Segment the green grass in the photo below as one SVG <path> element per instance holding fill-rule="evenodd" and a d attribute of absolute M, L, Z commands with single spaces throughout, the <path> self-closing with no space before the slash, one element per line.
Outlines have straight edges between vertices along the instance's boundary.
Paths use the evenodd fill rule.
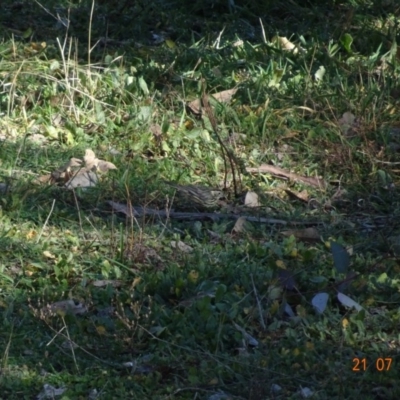
<path fill-rule="evenodd" d="M 237 0 L 233 9 L 224 1 L 187 3 L 170 1 L 138 2 L 98 2 L 92 14 L 90 2 L 47 2 L 7 2 L 0 18 L 0 269 L 1 353 L 0 399 L 37 398 L 46 384 L 66 390 L 56 398 L 144 399 L 299 399 L 308 388 L 316 399 L 386 399 L 399 397 L 399 255 L 398 92 L 399 72 L 396 3 L 358 1 L 320 6 L 318 2 L 273 2 L 255 6 L 253 2 Z M 49 184 L 48 177 L 74 157 L 83 159 L 86 148 L 118 168 L 102 174 L 94 187 L 68 190 L 62 186 L 66 181 Z M 222 187 L 227 179 L 221 211 L 225 218 L 205 219 L 165 181 Z M 210 101 L 213 114 L 193 115 L 187 106 L 192 100 L 233 88 L 238 88 L 231 102 Z M 274 174 L 245 172 L 262 164 L 272 165 L 302 177 L 320 178 L 327 184 L 320 187 Z M 111 208 L 109 201 L 166 212 L 167 216 L 130 216 Z M 311 305 L 315 294 L 329 293 L 328 305 L 320 316 Z M 248 189 L 257 192 L 261 207 L 246 210 L 243 200 Z M 336 297 L 341 290 L 366 310 L 347 309 Z M 300 51 L 285 51 L 274 38 L 287 37 Z M 334 241 L 350 255 L 350 261 L 342 254 L 338 260 L 328 246 Z M 177 219 L 174 211 L 196 211 L 196 219 Z M 242 229 L 235 224 L 235 216 L 251 216 Z M 55 17 L 70 18 L 69 31 Z M 62 309 L 59 302 L 69 300 L 71 309 Z M 287 225 L 267 222 L 270 218 L 286 221 Z M 236 170 L 236 193 L 230 161 Z M 151 31 L 162 38 L 155 44 Z"/>

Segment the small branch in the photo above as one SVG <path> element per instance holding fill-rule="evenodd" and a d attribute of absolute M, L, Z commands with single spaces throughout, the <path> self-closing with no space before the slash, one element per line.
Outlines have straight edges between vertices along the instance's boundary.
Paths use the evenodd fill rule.
<path fill-rule="evenodd" d="M 231 171 L 235 197 L 238 196 L 238 192 L 236 178 L 236 168 L 238 173 L 238 180 L 241 187 L 241 179 L 240 172 L 241 172 L 235 157 L 229 149 L 225 145 L 218 133 L 218 126 L 213 112 L 209 103 L 207 95 L 203 92 L 202 100 L 202 104 L 204 109 L 213 129 L 215 135 L 216 135 L 221 148 L 224 161 L 225 172 L 224 181 L 224 187 L 226 190 L 227 182 L 227 175 L 228 173 L 226 159 L 227 158 L 229 162 Z"/>
<path fill-rule="evenodd" d="M 234 220 L 244 217 L 250 222 L 270 224 L 289 226 L 314 226 L 323 224 L 323 221 L 288 221 L 280 219 L 259 217 L 236 214 L 226 214 L 211 212 L 176 212 L 170 209 L 168 212 L 145 207 L 129 207 L 124 204 L 111 201 L 107 203 L 112 207 L 115 212 L 119 212 L 129 216 L 141 217 L 148 216 L 156 216 L 160 218 L 167 218 L 179 220 L 207 220 L 218 221 L 223 219 Z"/>
<path fill-rule="evenodd" d="M 254 293 L 256 298 L 257 304 L 258 309 L 260 318 L 260 323 L 264 331 L 266 330 L 266 326 L 264 320 L 262 312 L 262 308 L 261 305 L 255 285 L 253 277 L 253 274 L 250 274 L 251 279 Z"/>
<path fill-rule="evenodd" d="M 38 238 L 36 242 L 36 244 L 39 243 L 40 240 L 42 236 L 44 230 L 47 224 L 54 209 L 55 203 L 55 199 L 53 199 L 52 206 L 50 211 L 43 226 Z"/>

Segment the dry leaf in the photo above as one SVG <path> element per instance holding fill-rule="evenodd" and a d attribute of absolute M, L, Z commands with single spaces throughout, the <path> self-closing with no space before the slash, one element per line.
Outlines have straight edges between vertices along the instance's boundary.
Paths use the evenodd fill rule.
<path fill-rule="evenodd" d="M 142 278 L 138 277 L 136 277 L 133 281 L 130 287 L 131 287 L 131 289 L 135 288 L 142 280 Z"/>
<path fill-rule="evenodd" d="M 32 142 L 36 144 L 41 145 L 45 144 L 48 140 L 47 139 L 44 135 L 37 133 L 33 133 L 35 134 L 29 135 L 27 139 Z"/>
<path fill-rule="evenodd" d="M 110 286 L 115 288 L 123 286 L 122 285 L 122 281 L 120 280 L 96 280 L 92 282 L 92 285 L 96 287 L 104 287 L 109 285 Z"/>
<path fill-rule="evenodd" d="M 188 253 L 192 252 L 193 250 L 194 249 L 190 246 L 181 241 L 175 242 L 177 241 L 171 241 L 171 247 L 177 249 L 178 249 L 183 252 Z"/>
<path fill-rule="evenodd" d="M 83 158 L 85 165 L 87 169 L 91 169 L 97 167 L 98 162 L 99 160 L 95 157 L 95 153 L 90 149 L 86 149 L 84 158 Z"/>
<path fill-rule="evenodd" d="M 309 199 L 309 195 L 306 189 L 300 192 L 295 192 L 288 189 L 285 189 L 285 191 L 288 195 L 290 197 L 296 200 L 299 200 L 308 203 Z"/>
<path fill-rule="evenodd" d="M 80 172 L 74 175 L 73 175 L 71 179 L 65 184 L 65 188 L 70 189 L 68 190 L 74 189 L 80 187 L 82 188 L 93 187 L 95 186 L 98 180 L 98 179 L 97 175 L 93 172 L 85 169 L 80 171 L 78 171 Z"/>
<path fill-rule="evenodd" d="M 104 173 L 112 169 L 116 169 L 116 167 L 113 163 L 97 159 L 94 152 L 90 149 L 86 149 L 83 160 L 85 167 L 82 167 L 82 160 L 77 158 L 72 158 L 64 165 L 51 173 L 51 175 L 44 175 L 36 179 L 35 183 L 48 183 L 61 185 L 69 189 L 73 189 L 79 187 L 94 187 L 98 180 L 97 175 L 93 172 L 102 172 Z"/>
<path fill-rule="evenodd" d="M 342 199 L 347 197 L 348 193 L 349 192 L 345 189 L 341 187 L 338 187 L 338 188 L 331 198 L 331 200 L 342 200 Z"/>
<path fill-rule="evenodd" d="M 355 134 L 356 130 L 359 126 L 359 122 L 357 118 L 350 112 L 348 111 L 347 113 L 346 111 L 338 121 L 340 129 L 343 134 L 347 136 L 351 136 Z"/>
<path fill-rule="evenodd" d="M 59 113 L 55 113 L 57 114 L 52 114 L 51 118 L 51 122 L 54 127 L 58 127 L 63 126 L 63 118 L 61 114 Z"/>
<path fill-rule="evenodd" d="M 237 91 L 237 88 L 233 88 L 235 89 L 231 89 L 223 91 L 207 96 L 208 101 L 209 100 L 211 95 L 215 100 L 216 100 L 221 103 L 226 103 L 230 102 L 232 98 Z M 202 103 L 200 99 L 196 99 L 187 104 L 188 108 L 195 114 L 198 115 L 202 115 Z"/>
<path fill-rule="evenodd" d="M 50 183 L 55 184 L 53 183 L 60 184 L 64 184 L 70 179 L 73 174 L 72 169 L 75 168 L 80 168 L 83 161 L 77 158 L 71 158 L 68 162 L 51 173 L 50 179 Z M 45 174 L 45 176 L 38 178 L 38 180 L 42 179 L 47 176 Z"/>
<path fill-rule="evenodd" d="M 41 51 L 47 47 L 46 42 L 40 42 L 42 43 L 35 42 L 31 42 L 30 45 L 31 49 L 35 52 L 37 52 Z"/>
<path fill-rule="evenodd" d="M 44 384 L 42 392 L 41 391 L 37 397 L 38 400 L 50 399 L 54 399 L 57 395 L 57 397 L 62 395 L 67 389 L 63 387 L 59 388 L 56 388 L 48 384 Z"/>
<path fill-rule="evenodd" d="M 245 226 L 247 221 L 246 217 L 242 216 L 237 219 L 233 228 L 233 232 L 237 233 L 241 233 L 246 231 L 246 226 Z"/>
<path fill-rule="evenodd" d="M 299 49 L 304 51 L 303 49 L 297 46 L 293 43 L 289 41 L 286 37 L 275 36 L 272 40 L 272 43 L 280 44 L 279 45 L 283 50 L 287 51 L 291 51 L 294 53 L 292 54 L 297 54 L 299 51 Z"/>
<path fill-rule="evenodd" d="M 35 230 L 31 229 L 26 235 L 26 237 L 28 240 L 32 239 L 37 236 L 37 232 Z"/>
<path fill-rule="evenodd" d="M 222 103 L 229 103 L 234 95 L 235 95 L 238 89 L 236 88 L 232 89 L 231 89 L 219 92 L 211 95 L 213 97 L 218 101 Z"/>
<path fill-rule="evenodd" d="M 313 177 L 306 177 L 295 174 L 278 167 L 271 165 L 267 164 L 263 164 L 256 168 L 246 168 L 246 171 L 250 173 L 269 173 L 277 177 L 282 177 L 287 178 L 294 181 L 299 181 L 305 184 L 316 187 L 325 187 L 326 183 L 322 179 Z"/>
<path fill-rule="evenodd" d="M 231 45 L 234 47 L 242 47 L 244 45 L 244 41 L 242 40 L 238 40 L 236 41 Z"/>
<path fill-rule="evenodd" d="M 43 252 L 43 256 L 49 259 L 55 259 L 56 257 L 55 255 L 46 250 L 46 251 Z"/>
<path fill-rule="evenodd" d="M 202 113 L 201 108 L 201 103 L 200 99 L 196 99 L 187 104 L 187 106 L 193 114 L 200 116 L 201 116 Z"/>
<path fill-rule="evenodd" d="M 75 158 L 71 158 L 64 166 L 59 169 L 60 170 L 65 171 L 69 170 L 74 167 L 81 167 L 82 161 L 81 159 Z"/>
<path fill-rule="evenodd" d="M 98 160 L 96 171 L 103 173 L 107 172 L 109 170 L 113 170 L 118 168 L 113 164 L 113 163 L 101 160 Z"/>
<path fill-rule="evenodd" d="M 49 184 L 53 183 L 52 180 L 52 175 L 50 174 L 46 174 L 41 176 L 40 176 L 33 180 L 32 183 L 40 185 L 43 184 Z"/>
<path fill-rule="evenodd" d="M 157 141 L 162 135 L 162 127 L 158 124 L 151 124 L 149 128 L 150 131 L 156 139 Z"/>
<path fill-rule="evenodd" d="M 133 261 L 137 263 L 147 263 L 155 265 L 160 270 L 164 268 L 164 264 L 162 258 L 160 257 L 155 249 L 144 245 L 140 243 L 137 243 L 132 246 L 132 245 L 126 247 L 124 251 L 124 257 L 129 260 Z"/>
<path fill-rule="evenodd" d="M 87 308 L 82 303 L 76 302 L 73 300 L 66 300 L 62 301 L 59 301 L 48 305 L 42 308 L 43 315 L 53 316 L 54 315 L 62 315 L 71 314 L 76 315 L 83 314 L 87 312 Z"/>
<path fill-rule="evenodd" d="M 248 207 L 260 207 L 260 205 L 259 198 L 256 192 L 252 191 L 248 191 L 246 194 L 244 204 Z"/>
<path fill-rule="evenodd" d="M 86 169 L 92 171 L 106 173 L 108 170 L 117 169 L 117 168 L 113 163 L 96 158 L 95 154 L 92 150 L 88 149 L 85 152 L 84 161 Z"/>

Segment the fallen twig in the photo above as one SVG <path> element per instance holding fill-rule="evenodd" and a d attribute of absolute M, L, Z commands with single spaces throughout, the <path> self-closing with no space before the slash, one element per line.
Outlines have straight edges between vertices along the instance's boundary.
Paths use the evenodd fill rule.
<path fill-rule="evenodd" d="M 315 221 L 288 221 L 281 219 L 260 217 L 236 214 L 230 214 L 210 212 L 176 212 L 170 209 L 168 213 L 166 211 L 158 210 L 146 207 L 129 207 L 125 204 L 119 203 L 112 201 L 108 201 L 108 204 L 117 212 L 123 213 L 129 217 L 157 216 L 161 218 L 167 218 L 179 220 L 211 220 L 215 222 L 224 219 L 236 220 L 243 216 L 247 221 L 252 222 L 290 226 L 310 226 L 323 224 L 323 222 L 314 220 Z"/>

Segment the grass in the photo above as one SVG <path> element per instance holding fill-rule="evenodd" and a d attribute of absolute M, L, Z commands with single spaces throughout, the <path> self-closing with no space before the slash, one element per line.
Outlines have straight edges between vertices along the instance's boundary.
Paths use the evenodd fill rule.
<path fill-rule="evenodd" d="M 397 398 L 400 392 L 397 376 L 399 357 L 399 273 L 398 114 L 398 11 L 393 1 L 374 4 L 364 1 L 325 5 L 285 3 L 255 6 L 243 0 L 230 9 L 225 2 L 201 2 L 183 7 L 180 2 L 97 2 L 93 10 L 87 1 L 59 4 L 50 1 L 6 3 L 0 22 L 0 138 L 0 219 L 1 399 L 36 398 L 47 384 L 60 391 L 57 398 L 152 399 L 297 399 L 308 395 L 318 399 Z M 222 187 L 227 178 L 221 219 L 208 218 L 188 204 L 165 181 Z M 113 163 L 118 169 L 95 173 L 96 185 L 68 190 L 63 185 L 86 168 L 85 150 L 92 149 L 98 159 Z M 190 101 L 234 88 L 238 89 L 230 102 L 210 100 L 211 114 L 204 108 L 200 117 L 189 110 Z M 162 217 L 150 213 L 133 217 L 110 206 L 110 202 L 168 212 Z M 264 163 L 298 175 L 294 180 L 272 172 L 249 173 Z M 259 208 L 244 208 L 244 195 L 248 190 L 258 193 Z M 330 295 L 321 315 L 314 310 L 313 302 L 319 292 Z M 347 308 L 336 296 L 342 291 L 364 309 Z M 287 37 L 299 50 L 287 51 L 274 37 Z M 177 219 L 174 211 L 194 211 L 196 219 Z M 72 156 L 84 163 L 71 171 L 65 165 Z M 241 228 L 235 221 L 235 215 L 252 217 Z M 327 185 L 316 185 L 298 177 L 321 178 Z M 236 167 L 236 193 L 230 162 Z M 268 222 L 271 217 L 287 224 Z"/>

